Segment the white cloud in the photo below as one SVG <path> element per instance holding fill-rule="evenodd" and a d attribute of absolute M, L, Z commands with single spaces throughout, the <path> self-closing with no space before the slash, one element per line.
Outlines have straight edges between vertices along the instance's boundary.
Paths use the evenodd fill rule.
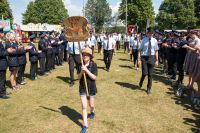
<path fill-rule="evenodd" d="M 72 0 L 63 0 L 65 6 L 68 11 L 69 16 L 78 16 L 83 14 L 82 11 L 82 6 L 79 6 L 73 3 L 72 4 Z M 82 5 L 81 3 L 80 5 Z"/>
<path fill-rule="evenodd" d="M 110 5 L 110 7 L 112 10 L 112 16 L 115 16 L 113 15 L 117 13 L 121 2 L 117 2 L 116 5 Z"/>

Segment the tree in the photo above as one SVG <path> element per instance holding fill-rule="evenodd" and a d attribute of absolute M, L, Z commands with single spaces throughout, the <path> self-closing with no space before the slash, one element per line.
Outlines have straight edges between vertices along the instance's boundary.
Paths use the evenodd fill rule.
<path fill-rule="evenodd" d="M 197 21 L 196 27 L 197 26 L 199 29 L 200 27 L 200 0 L 195 0 L 194 4 L 195 6 L 195 15 L 198 20 Z"/>
<path fill-rule="evenodd" d="M 13 18 L 12 11 L 9 4 L 7 0 L 1 0 L 0 5 L 0 15 L 3 15 L 3 18 L 6 19 L 10 19 L 11 23 L 13 22 Z"/>
<path fill-rule="evenodd" d="M 35 2 L 31 2 L 29 3 L 25 12 L 23 15 L 23 24 L 32 23 L 42 23 L 57 24 L 61 24 L 64 18 L 67 18 L 69 16 L 68 13 L 67 8 L 66 10 L 64 4 L 62 0 L 35 0 Z"/>
<path fill-rule="evenodd" d="M 97 32 L 101 31 L 103 27 L 103 25 L 108 24 L 112 18 L 111 16 L 112 12 L 111 8 L 109 6 L 108 2 L 105 0 L 99 0 L 101 1 L 95 0 L 88 0 L 86 4 L 85 11 L 86 18 L 88 19 L 90 23 L 94 26 Z"/>
<path fill-rule="evenodd" d="M 148 19 L 150 21 L 150 25 L 153 26 L 154 24 L 154 15 L 155 15 L 153 6 L 152 5 L 152 1 L 150 0 L 127 0 L 127 18 L 127 22 L 128 26 L 130 24 L 132 25 L 137 24 L 139 26 L 139 30 L 145 30 L 147 23 Z M 126 0 L 122 0 L 122 3 L 120 4 L 119 11 L 119 17 L 120 19 L 125 21 L 126 17 Z"/>
<path fill-rule="evenodd" d="M 156 20 L 158 24 L 158 28 L 163 30 L 164 29 L 170 29 L 175 28 L 180 29 L 184 29 L 190 26 L 192 27 L 195 26 L 196 22 L 197 18 L 196 20 L 194 9 L 194 1 L 192 0 L 164 0 L 159 9 L 159 13 L 157 16 Z"/>

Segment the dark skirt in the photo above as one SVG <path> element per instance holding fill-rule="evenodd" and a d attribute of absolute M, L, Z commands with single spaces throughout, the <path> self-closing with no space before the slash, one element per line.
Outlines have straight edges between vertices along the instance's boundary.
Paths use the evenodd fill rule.
<path fill-rule="evenodd" d="M 194 52 L 188 51 L 186 57 L 185 58 L 185 62 L 184 69 L 187 73 L 192 74 L 193 73 L 195 68 L 196 62 L 198 55 L 198 53 Z"/>
<path fill-rule="evenodd" d="M 200 52 L 198 56 L 199 57 L 197 57 L 194 71 L 192 75 L 194 81 L 198 83 L 200 83 Z"/>

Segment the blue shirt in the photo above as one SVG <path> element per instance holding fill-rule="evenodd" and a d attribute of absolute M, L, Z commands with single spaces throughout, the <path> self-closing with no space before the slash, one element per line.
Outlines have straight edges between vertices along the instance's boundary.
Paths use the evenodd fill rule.
<path fill-rule="evenodd" d="M 105 40 L 104 38 L 103 45 L 104 50 L 110 50 L 114 49 L 114 46 L 115 42 L 113 38 L 109 38 L 109 42 L 108 44 L 108 39 L 106 38 Z"/>
<path fill-rule="evenodd" d="M 146 38 L 142 39 L 141 44 L 139 48 L 141 51 L 141 56 L 149 56 L 148 53 L 149 41 L 149 37 L 144 37 Z M 156 39 L 155 38 L 151 38 L 151 55 L 155 55 L 155 52 L 159 50 L 158 43 Z"/>
<path fill-rule="evenodd" d="M 132 37 L 134 36 L 130 37 L 130 45 L 133 46 L 134 42 L 134 37 Z"/>
<path fill-rule="evenodd" d="M 132 49 L 139 49 L 141 44 L 141 42 L 136 40 L 134 40 L 132 47 Z"/>
<path fill-rule="evenodd" d="M 74 54 L 75 53 L 75 55 L 79 55 L 80 53 L 79 49 L 78 42 L 74 42 L 74 48 L 75 52 L 73 50 L 73 42 L 68 42 L 67 49 L 67 50 L 70 54 Z M 84 42 L 80 42 L 80 46 L 82 50 L 85 44 Z"/>
<path fill-rule="evenodd" d="M 130 42 L 130 37 L 126 35 L 124 37 L 124 42 Z"/>

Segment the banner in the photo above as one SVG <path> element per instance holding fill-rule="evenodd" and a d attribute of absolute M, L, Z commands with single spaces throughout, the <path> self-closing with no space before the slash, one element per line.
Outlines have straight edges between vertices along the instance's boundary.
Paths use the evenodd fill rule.
<path fill-rule="evenodd" d="M 61 25 L 50 25 L 45 23 L 43 24 L 40 23 L 36 24 L 32 23 L 27 24 L 29 25 L 21 25 L 21 30 L 24 31 L 54 31 L 52 30 L 60 32 L 62 29 Z"/>
<path fill-rule="evenodd" d="M 65 35 L 68 41 L 84 41 L 88 40 L 89 36 L 89 27 L 87 26 L 88 24 L 87 19 L 83 17 L 79 16 L 73 16 L 75 17 L 71 17 L 64 19 L 64 21 L 63 22 L 65 31 Z"/>
<path fill-rule="evenodd" d="M 0 20 L 0 28 L 4 27 L 3 28 L 3 29 L 5 32 L 9 32 L 11 29 L 10 24 L 10 20 Z"/>

